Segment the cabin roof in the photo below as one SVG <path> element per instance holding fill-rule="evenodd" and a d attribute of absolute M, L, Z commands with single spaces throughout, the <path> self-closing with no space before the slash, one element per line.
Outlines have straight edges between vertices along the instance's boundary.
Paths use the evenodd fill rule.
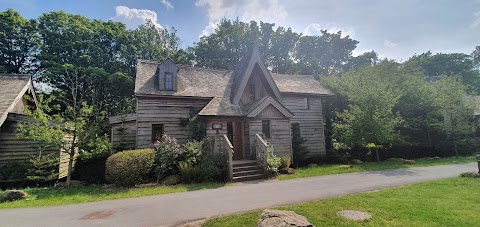
<path fill-rule="evenodd" d="M 22 98 L 25 93 L 29 90 L 34 94 L 33 86 L 30 75 L 18 74 L 0 74 L 0 126 L 3 124 L 7 117 L 9 112 L 13 110 L 16 105 Z M 33 96 L 36 102 L 35 94 Z"/>
<path fill-rule="evenodd" d="M 218 97 L 214 97 L 199 113 L 199 115 L 204 116 L 242 116 L 242 112 L 240 107 L 237 105 L 233 105 L 230 101 L 229 99 L 222 98 Z"/>
<path fill-rule="evenodd" d="M 279 89 L 283 93 L 293 93 L 306 94 L 321 95 L 330 96 L 335 94 L 331 90 L 324 86 L 317 80 L 315 79 L 313 75 L 293 75 L 279 74 L 271 73 L 272 76 Z"/>
<path fill-rule="evenodd" d="M 178 86 L 177 91 L 163 91 L 159 90 L 158 77 L 156 74 L 158 65 L 162 62 L 142 60 L 137 60 L 137 70 L 135 84 L 135 95 L 163 95 L 212 98 L 215 97 L 229 99 L 235 86 L 234 79 L 234 72 L 231 70 L 219 70 L 188 66 L 179 65 L 178 78 Z M 273 79 L 278 88 L 281 93 L 295 93 L 302 94 L 323 95 L 327 96 L 334 95 L 332 91 L 323 85 L 311 75 L 291 75 L 271 73 Z"/>

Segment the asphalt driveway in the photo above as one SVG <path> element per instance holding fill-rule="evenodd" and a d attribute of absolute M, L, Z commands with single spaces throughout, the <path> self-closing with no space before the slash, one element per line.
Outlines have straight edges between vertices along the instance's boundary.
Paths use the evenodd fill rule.
<path fill-rule="evenodd" d="M 476 163 L 414 168 L 356 173 L 323 176 L 282 181 L 272 180 L 260 182 L 241 183 L 231 186 L 213 189 L 135 198 L 46 207 L 7 209 L 0 210 L 0 226 L 170 226 L 188 221 L 252 210 L 296 203 L 391 187 L 458 176 L 461 172 L 478 170 Z"/>

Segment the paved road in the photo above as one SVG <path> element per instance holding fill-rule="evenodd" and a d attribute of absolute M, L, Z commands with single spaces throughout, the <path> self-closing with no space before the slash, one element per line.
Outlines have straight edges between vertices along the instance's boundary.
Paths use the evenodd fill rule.
<path fill-rule="evenodd" d="M 170 226 L 187 221 L 282 205 L 332 197 L 354 193 L 367 191 L 457 176 L 461 172 L 477 170 L 476 162 L 465 164 L 392 170 L 334 175 L 281 181 L 274 180 L 250 183 L 241 183 L 233 186 L 204 190 L 154 196 L 68 205 L 46 207 L 11 209 L 0 209 L 0 226 L 139 226 Z M 87 219 L 89 214 L 91 218 L 105 216 L 99 219 Z M 93 214 L 91 212 L 106 212 Z"/>

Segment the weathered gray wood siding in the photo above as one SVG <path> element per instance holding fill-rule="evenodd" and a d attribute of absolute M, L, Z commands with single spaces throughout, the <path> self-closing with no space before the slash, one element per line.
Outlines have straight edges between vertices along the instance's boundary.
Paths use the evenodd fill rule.
<path fill-rule="evenodd" d="M 178 87 L 178 82 L 177 78 L 178 66 L 177 66 L 170 60 L 166 60 L 160 65 L 159 65 L 157 74 L 159 86 L 160 91 L 161 90 L 165 90 L 165 75 L 166 73 L 170 73 L 173 77 L 172 79 L 173 91 L 176 91 Z"/>
<path fill-rule="evenodd" d="M 256 134 L 262 134 L 262 120 L 270 120 L 271 134 L 271 138 L 266 140 L 269 145 L 273 145 L 274 149 L 274 154 L 279 157 L 286 155 L 291 155 L 291 136 L 290 121 L 285 118 L 278 118 L 274 119 L 270 118 L 255 118 L 249 120 L 249 139 L 251 143 L 250 147 L 251 155 L 255 152 L 255 147 L 254 143 Z"/>
<path fill-rule="evenodd" d="M 136 125 L 137 125 L 136 121 L 128 121 L 130 122 L 126 122 L 116 123 L 111 125 L 112 127 L 111 142 L 114 147 L 119 145 L 123 143 L 124 146 L 129 147 L 135 147 L 136 137 Z"/>
<path fill-rule="evenodd" d="M 249 82 L 248 80 L 247 85 L 244 90 L 241 99 L 241 103 L 243 103 L 245 105 L 257 99 L 259 99 L 267 95 L 266 89 L 265 88 L 263 84 L 259 78 L 258 75 L 254 74 L 249 78 Z M 251 99 L 250 96 L 250 84 L 253 84 L 255 87 L 255 99 Z"/>
<path fill-rule="evenodd" d="M 181 120 L 190 117 L 191 110 L 195 115 L 211 100 L 209 99 L 180 98 L 160 97 L 151 98 L 147 97 L 137 97 L 137 129 L 136 144 L 137 148 L 144 148 L 152 146 L 151 136 L 152 134 L 152 124 L 163 124 L 165 133 L 178 139 L 181 144 L 188 141 L 192 134 L 188 126 L 181 126 Z"/>
<path fill-rule="evenodd" d="M 324 124 L 323 120 L 321 98 L 317 96 L 294 95 L 288 94 L 282 94 L 282 104 L 295 115 L 290 119 L 290 123 L 299 123 L 301 136 L 307 141 L 303 144 L 308 148 L 312 155 L 319 154 L 326 154 L 325 146 L 324 129 Z M 308 96 L 309 102 L 309 109 L 306 108 L 306 104 L 305 100 Z"/>
<path fill-rule="evenodd" d="M 9 121 L 8 118 L 0 128 L 0 170 L 7 172 L 8 171 L 5 166 L 12 165 L 16 162 L 27 162 L 33 156 L 39 155 L 39 151 L 38 148 L 41 142 L 28 139 L 21 139 L 17 136 L 17 132 L 18 124 L 16 121 Z M 60 159 L 59 172 L 59 178 L 65 177 L 67 174 L 68 162 L 69 158 L 67 153 L 63 152 L 62 153 L 60 149 L 50 148 L 43 152 L 43 154 L 48 154 L 53 153 L 57 154 Z M 21 180 L 23 179 L 10 179 L 2 178 L 3 174 L 0 174 L 0 182 Z M 66 137 L 64 138 L 68 140 L 70 138 Z"/>

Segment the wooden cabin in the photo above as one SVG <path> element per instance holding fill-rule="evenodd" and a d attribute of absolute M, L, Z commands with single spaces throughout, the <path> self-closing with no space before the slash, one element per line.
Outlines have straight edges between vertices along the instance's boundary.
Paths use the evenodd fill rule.
<path fill-rule="evenodd" d="M 25 170 L 21 167 L 33 156 L 37 156 L 39 153 L 38 148 L 41 142 L 27 139 L 20 139 L 17 134 L 18 123 L 29 118 L 24 115 L 25 106 L 33 109 L 37 108 L 37 101 L 31 77 L 30 75 L 6 74 L 0 74 L 0 183 L 11 182 L 23 180 L 17 176 L 22 176 Z M 66 176 L 68 163 L 68 155 L 59 149 L 50 148 L 43 154 L 54 153 L 58 154 L 60 158 L 59 173 L 60 178 Z"/>
<path fill-rule="evenodd" d="M 176 137 L 180 142 L 185 142 L 193 135 L 189 127 L 182 124 L 182 120 L 195 115 L 204 120 L 207 126 L 206 135 L 213 137 L 225 136 L 233 149 L 233 160 L 248 160 L 255 159 L 259 156 L 256 151 L 259 143 L 272 146 L 276 156 L 292 155 L 292 126 L 306 142 L 304 144 L 312 155 L 325 155 L 324 122 L 322 112 L 322 99 L 333 94 L 330 90 L 323 86 L 311 75 L 286 75 L 271 73 L 264 64 L 256 46 L 236 65 L 235 70 L 219 70 L 179 65 L 169 60 L 162 62 L 138 60 L 136 69 L 135 92 L 137 103 L 136 113 L 120 116 L 113 116 L 109 119 L 112 126 L 112 142 L 114 147 L 118 141 L 128 142 L 130 146 L 140 148 L 151 147 L 153 142 L 161 137 L 163 133 Z"/>

